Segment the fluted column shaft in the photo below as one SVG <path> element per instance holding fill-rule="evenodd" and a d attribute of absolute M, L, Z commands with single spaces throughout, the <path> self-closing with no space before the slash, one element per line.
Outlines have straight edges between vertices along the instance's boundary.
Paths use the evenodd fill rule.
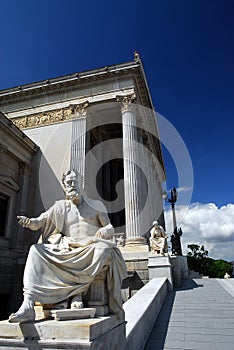
<path fill-rule="evenodd" d="M 70 165 L 71 169 L 74 169 L 78 171 L 82 185 L 84 188 L 85 167 L 85 163 L 86 141 L 86 118 L 88 103 L 84 103 L 74 107 L 74 118 L 72 126 L 72 135 L 71 154 L 71 158 Z"/>
<path fill-rule="evenodd" d="M 122 116 L 123 138 L 123 147 L 124 169 L 125 198 L 125 207 L 126 229 L 126 244 L 131 243 L 143 243 L 144 239 L 140 235 L 140 219 L 138 191 L 139 174 L 139 170 L 137 166 L 138 162 L 137 146 L 137 138 L 136 115 L 136 109 L 132 102 L 135 98 L 135 94 L 130 96 L 127 96 L 121 99 L 122 105 Z"/>

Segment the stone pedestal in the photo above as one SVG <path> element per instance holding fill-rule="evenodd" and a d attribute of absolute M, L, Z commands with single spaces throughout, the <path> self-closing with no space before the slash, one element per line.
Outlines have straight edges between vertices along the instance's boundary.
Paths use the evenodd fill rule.
<path fill-rule="evenodd" d="M 182 283 L 182 279 L 187 277 L 188 276 L 188 272 L 187 257 L 185 256 L 171 256 L 170 259 L 171 263 L 173 267 L 173 279 L 174 285 L 176 288 L 180 287 Z"/>
<path fill-rule="evenodd" d="M 126 264 L 128 273 L 128 277 L 123 282 L 122 289 L 128 289 L 129 297 L 131 297 L 137 291 L 143 287 L 149 281 L 148 264 L 148 259 L 149 249 L 148 245 L 127 245 L 119 248 L 122 254 Z"/>
<path fill-rule="evenodd" d="M 126 349 L 126 339 L 125 328 L 124 311 L 121 311 L 119 314 L 103 317 L 79 320 L 61 321 L 50 320 L 25 323 L 10 323 L 7 321 L 0 321 L 0 349 L 9 349 L 13 350 L 26 349 L 34 350 L 45 349 L 76 349 L 83 350 L 87 349 L 104 350 L 122 350 Z"/>
<path fill-rule="evenodd" d="M 173 281 L 172 270 L 172 266 L 170 262 L 170 257 L 168 256 L 161 256 L 153 255 L 152 252 L 149 256 L 149 261 L 148 265 L 149 273 L 149 278 L 150 280 L 154 278 L 162 277 L 166 277 L 167 278 L 169 282 L 168 287 L 169 290 L 173 290 Z"/>

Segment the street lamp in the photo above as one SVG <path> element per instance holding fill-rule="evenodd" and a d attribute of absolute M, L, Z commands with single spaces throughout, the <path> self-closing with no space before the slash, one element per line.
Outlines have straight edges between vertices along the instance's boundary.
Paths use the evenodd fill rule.
<path fill-rule="evenodd" d="M 171 197 L 169 198 L 166 193 L 165 193 L 163 197 L 165 201 L 170 203 L 172 208 L 173 224 L 173 233 L 171 237 L 172 249 L 172 255 L 182 255 L 182 251 L 180 239 L 180 236 L 182 236 L 182 232 L 183 233 L 181 228 L 177 229 L 176 215 L 175 212 L 175 203 L 177 202 L 178 194 L 178 193 L 175 187 L 171 190 Z"/>
<path fill-rule="evenodd" d="M 177 230 L 177 225 L 175 211 L 175 204 L 177 200 L 178 196 L 178 193 L 175 187 L 171 190 L 171 197 L 166 199 L 167 202 L 171 203 L 172 210 L 173 222 L 173 231 Z"/>

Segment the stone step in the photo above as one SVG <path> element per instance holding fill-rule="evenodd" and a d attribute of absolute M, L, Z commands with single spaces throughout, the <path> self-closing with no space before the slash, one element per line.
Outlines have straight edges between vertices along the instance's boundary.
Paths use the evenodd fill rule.
<path fill-rule="evenodd" d="M 217 349 L 228 350 L 234 349 L 234 335 L 233 331 L 234 327 L 234 284 L 229 283 L 229 287 L 228 291 L 223 287 L 225 280 L 209 279 L 184 279 L 182 287 L 175 290 L 169 293 L 165 301 L 154 325 L 151 335 L 148 340 L 145 350 L 160 349 L 205 349 L 213 350 Z M 233 289 L 233 293 L 229 292 Z"/>
<path fill-rule="evenodd" d="M 24 350 L 33 349 L 61 349 L 65 350 L 76 349 L 83 350 L 92 349 L 103 349 L 103 344 L 109 344 L 108 349 L 125 349 L 125 322 L 124 311 L 121 310 L 120 314 L 85 319 L 67 320 L 63 320 L 59 321 L 55 320 L 47 320 L 23 323 L 10 323 L 7 321 L 0 321 L 0 349 L 3 350 L 5 349 L 10 350 L 20 349 Z M 56 312 L 63 312 L 60 310 L 56 310 Z"/>

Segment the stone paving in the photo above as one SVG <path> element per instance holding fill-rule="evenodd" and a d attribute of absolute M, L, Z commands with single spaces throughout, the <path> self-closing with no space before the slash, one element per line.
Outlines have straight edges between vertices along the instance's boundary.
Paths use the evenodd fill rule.
<path fill-rule="evenodd" d="M 222 284 L 222 280 L 210 279 L 185 279 L 182 288 L 178 288 L 168 294 L 156 321 L 149 339 L 144 350 L 182 350 L 186 349 L 195 350 L 234 350 L 234 293 L 232 288 L 227 288 Z"/>

